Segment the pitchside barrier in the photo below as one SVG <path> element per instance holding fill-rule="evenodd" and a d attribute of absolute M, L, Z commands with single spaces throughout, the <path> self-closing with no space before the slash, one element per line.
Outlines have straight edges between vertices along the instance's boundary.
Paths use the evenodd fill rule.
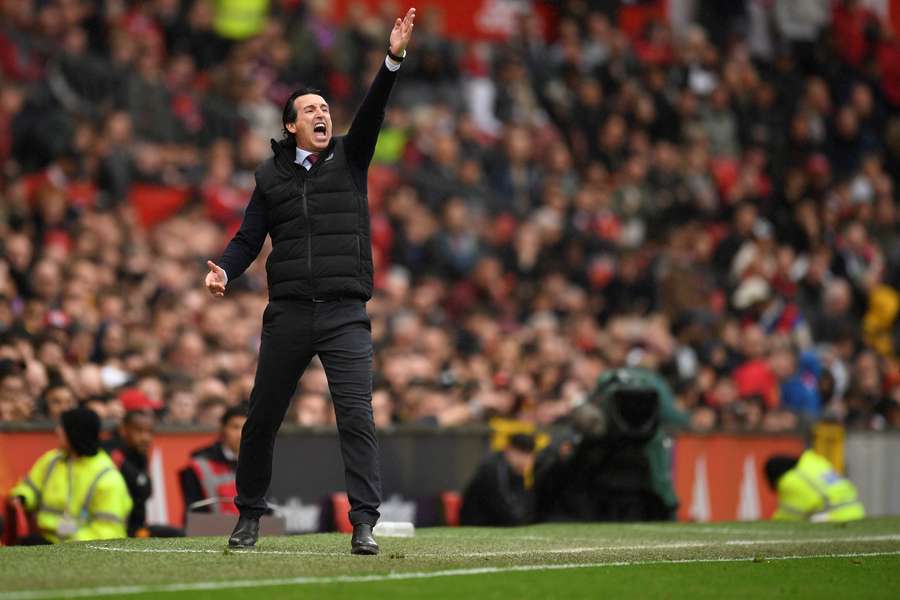
<path fill-rule="evenodd" d="M 486 427 L 444 429 L 401 427 L 379 432 L 384 499 L 382 511 L 384 521 L 413 521 L 419 526 L 455 524 L 458 513 L 460 492 L 484 455 L 499 445 L 497 431 Z M 798 454 L 806 447 L 802 435 L 676 434 L 671 443 L 672 473 L 680 503 L 678 519 L 696 521 L 724 521 L 766 519 L 775 508 L 775 499 L 766 484 L 761 468 L 772 454 Z M 270 498 L 292 533 L 346 528 L 346 500 L 338 439 L 335 430 L 285 428 L 278 437 Z M 846 438 L 842 435 L 830 438 L 832 452 L 841 451 L 848 475 L 858 486 L 870 515 L 900 515 L 900 460 L 900 433 L 847 433 Z M 191 451 L 211 443 L 216 435 L 210 431 L 160 429 L 154 438 L 149 470 L 154 483 L 154 494 L 148 503 L 148 522 L 181 525 L 185 513 L 176 472 L 187 464 Z M 56 436 L 49 425 L 4 425 L 0 430 L 0 497 L 6 493 L 42 453 L 56 445 Z"/>
<path fill-rule="evenodd" d="M 846 475 L 857 485 L 860 497 L 869 516 L 887 516 L 900 514 L 900 437 L 900 432 L 847 432 L 845 444 L 845 455 Z"/>

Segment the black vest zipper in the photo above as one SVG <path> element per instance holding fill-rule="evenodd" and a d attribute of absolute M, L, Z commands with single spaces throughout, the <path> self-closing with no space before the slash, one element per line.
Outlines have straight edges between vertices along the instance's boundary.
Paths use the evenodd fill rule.
<path fill-rule="evenodd" d="M 306 187 L 307 189 L 307 180 L 304 176 L 302 190 L 302 202 L 306 225 L 307 249 L 307 259 L 308 277 L 310 288 L 310 293 L 314 295 L 313 290 L 312 265 L 311 227 L 308 208 Z"/>

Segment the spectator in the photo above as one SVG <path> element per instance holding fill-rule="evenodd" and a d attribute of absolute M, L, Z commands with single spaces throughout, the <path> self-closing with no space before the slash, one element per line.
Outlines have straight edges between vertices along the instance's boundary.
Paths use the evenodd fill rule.
<path fill-rule="evenodd" d="M 103 448 L 110 456 L 123 476 L 133 503 L 133 508 L 129 516 L 127 530 L 130 537 L 136 536 L 146 525 L 146 502 L 152 494 L 152 483 L 148 471 L 148 457 L 155 421 L 151 412 L 129 411 L 125 415 L 112 438 L 103 443 Z"/>
<path fill-rule="evenodd" d="M 311 427 L 321 427 L 334 425 L 335 421 L 334 415 L 334 411 L 328 398 L 324 393 L 309 391 L 305 391 L 297 395 L 294 401 L 294 406 L 293 410 L 294 416 L 293 422 L 297 425 Z"/>
<path fill-rule="evenodd" d="M 71 409 L 76 407 L 76 400 L 72 390 L 63 384 L 59 383 L 55 383 L 48 386 L 44 391 L 42 397 L 44 410 L 43 412 L 50 421 L 57 422 L 63 413 Z"/>
<path fill-rule="evenodd" d="M 227 402 L 224 397 L 218 396 L 209 396 L 199 401 L 196 411 L 195 423 L 199 425 L 208 428 L 216 428 L 228 410 Z"/>
<path fill-rule="evenodd" d="M 24 421 L 29 419 L 32 414 L 32 404 L 26 390 L 24 379 L 19 375 L 10 373 L 5 375 L 0 382 L 0 421 Z"/>
<path fill-rule="evenodd" d="M 181 487 L 186 513 L 193 511 L 232 514 L 239 514 L 233 500 L 236 494 L 235 479 L 237 458 L 240 448 L 241 431 L 246 420 L 246 406 L 238 406 L 227 409 L 222 416 L 218 440 L 211 445 L 192 452 L 190 465 L 179 472 Z"/>
<path fill-rule="evenodd" d="M 832 342 L 842 337 L 848 337 L 856 342 L 860 339 L 860 326 L 859 319 L 852 313 L 853 303 L 851 286 L 844 279 L 834 279 L 825 286 L 821 307 L 813 316 L 813 338 L 825 342 Z"/>
<path fill-rule="evenodd" d="M 505 450 L 492 454 L 483 461 L 464 491 L 460 517 L 461 524 L 468 526 L 510 526 L 527 524 L 534 519 L 534 510 L 533 473 L 535 442 L 533 437 L 522 434 L 516 434 L 511 437 Z"/>
<path fill-rule="evenodd" d="M 773 369 L 780 382 L 780 401 L 783 408 L 797 413 L 810 420 L 816 419 L 820 415 L 822 402 L 819 393 L 818 380 L 821 374 L 821 365 L 814 352 L 805 352 L 800 355 L 799 366 L 795 360 L 793 351 L 787 347 L 776 352 L 772 359 Z"/>
<path fill-rule="evenodd" d="M 128 519 L 128 536 L 133 537 L 173 537 L 183 535 L 179 530 L 165 525 L 146 525 L 146 504 L 153 492 L 152 480 L 148 471 L 150 458 L 149 454 L 156 420 L 152 412 L 145 410 L 128 410 L 123 418 L 113 436 L 102 445 L 119 469 L 125 481 L 134 506 Z"/>
<path fill-rule="evenodd" d="M 795 57 L 806 68 L 810 68 L 813 64 L 814 55 L 819 35 L 829 22 L 829 0 L 775 0 L 774 5 L 774 16 L 778 31 L 790 45 L 789 49 L 790 55 Z"/>
<path fill-rule="evenodd" d="M 190 425 L 194 423 L 197 410 L 197 402 L 193 393 L 188 390 L 175 390 L 170 396 L 166 404 L 168 408 L 163 420 L 167 423 L 181 425 Z"/>
<path fill-rule="evenodd" d="M 392 426 L 395 420 L 393 401 L 391 397 L 390 392 L 387 388 L 380 387 L 373 390 L 372 402 L 374 421 L 377 429 L 385 429 Z"/>

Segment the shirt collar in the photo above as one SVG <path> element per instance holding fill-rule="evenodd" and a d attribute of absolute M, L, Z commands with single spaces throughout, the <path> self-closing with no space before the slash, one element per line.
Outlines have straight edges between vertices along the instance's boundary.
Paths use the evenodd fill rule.
<path fill-rule="evenodd" d="M 232 462 L 237 460 L 237 454 L 232 451 L 228 448 L 222 444 L 221 449 L 222 447 L 222 452 L 227 461 L 232 461 Z M 309 154 L 308 152 L 305 154 Z"/>
<path fill-rule="evenodd" d="M 308 151 L 302 149 L 298 146 L 296 149 L 296 154 L 295 163 L 301 165 L 302 165 L 307 157 L 312 153 Z"/>

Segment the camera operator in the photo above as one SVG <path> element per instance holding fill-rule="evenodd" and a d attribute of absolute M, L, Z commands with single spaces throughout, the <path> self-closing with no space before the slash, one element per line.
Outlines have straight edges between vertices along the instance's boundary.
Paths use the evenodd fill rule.
<path fill-rule="evenodd" d="M 684 426 L 688 418 L 676 408 L 672 391 L 659 375 L 641 368 L 620 368 L 602 374 L 590 399 L 573 410 L 565 429 L 556 441 L 538 455 L 535 467 L 536 512 L 538 521 L 626 521 L 671 520 L 675 513 L 677 502 L 671 478 L 665 434 L 660 427 L 661 423 Z"/>
<path fill-rule="evenodd" d="M 511 435 L 508 445 L 504 450 L 492 454 L 485 459 L 464 491 L 460 517 L 461 524 L 468 526 L 513 526 L 531 523 L 534 518 L 534 494 L 532 482 L 535 442 L 532 436 L 524 434 Z"/>

